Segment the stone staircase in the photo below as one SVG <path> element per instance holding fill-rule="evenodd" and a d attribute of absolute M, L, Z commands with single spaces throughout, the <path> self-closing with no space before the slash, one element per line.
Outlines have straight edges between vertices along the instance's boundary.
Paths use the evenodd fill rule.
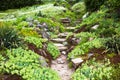
<path fill-rule="evenodd" d="M 55 38 L 51 40 L 58 49 L 60 50 L 61 54 L 57 59 L 52 61 L 52 63 L 51 68 L 56 71 L 57 71 L 59 75 L 61 78 L 61 80 L 70 80 L 70 78 L 74 71 L 74 68 L 70 69 L 68 65 L 69 65 L 69 62 L 67 60 L 67 52 L 66 52 L 68 49 L 68 43 L 66 39 L 66 38 L 69 34 L 70 32 L 74 32 L 75 27 L 66 27 L 66 32 L 63 33 L 59 33 L 57 38 Z"/>

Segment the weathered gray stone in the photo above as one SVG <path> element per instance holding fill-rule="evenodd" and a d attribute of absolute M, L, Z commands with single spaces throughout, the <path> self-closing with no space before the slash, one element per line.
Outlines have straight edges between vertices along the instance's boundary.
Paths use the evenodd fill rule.
<path fill-rule="evenodd" d="M 82 58 L 76 58 L 71 60 L 73 64 L 73 65 L 75 68 L 84 61 Z"/>
<path fill-rule="evenodd" d="M 95 30 L 99 27 L 99 25 L 95 25 L 91 28 Z"/>

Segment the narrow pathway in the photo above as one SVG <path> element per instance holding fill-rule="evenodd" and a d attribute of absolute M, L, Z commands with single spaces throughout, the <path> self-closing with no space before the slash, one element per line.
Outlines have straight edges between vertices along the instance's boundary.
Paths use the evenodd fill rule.
<path fill-rule="evenodd" d="M 66 39 L 66 37 L 70 31 L 71 32 L 76 28 L 74 27 L 66 27 L 66 32 L 62 33 L 61 32 L 58 36 L 58 38 L 54 39 L 51 40 L 55 43 L 53 44 L 56 45 L 60 51 L 61 53 L 61 54 L 57 59 L 52 61 L 52 63 L 51 68 L 56 71 L 57 71 L 59 75 L 61 78 L 61 80 L 71 80 L 71 75 L 73 74 L 74 70 L 74 69 L 69 68 L 69 64 L 67 60 L 67 56 L 66 51 L 68 49 Z"/>

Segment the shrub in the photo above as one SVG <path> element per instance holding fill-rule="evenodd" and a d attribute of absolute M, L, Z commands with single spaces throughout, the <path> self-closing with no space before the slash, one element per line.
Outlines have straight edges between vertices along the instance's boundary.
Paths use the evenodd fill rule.
<path fill-rule="evenodd" d="M 0 10 L 4 10 L 12 8 L 20 8 L 25 6 L 29 6 L 34 4 L 38 4 L 41 3 L 41 0 L 13 0 L 15 1 L 7 0 L 1 0 L 0 3 L 1 7 L 0 5 Z"/>
<path fill-rule="evenodd" d="M 12 27 L 11 28 L 9 24 L 2 24 L 4 25 L 0 25 L 0 49 L 5 48 L 9 48 L 18 47 L 20 45 L 21 41 L 20 36 L 18 34 L 17 30 L 14 30 L 16 29 Z"/>
<path fill-rule="evenodd" d="M 93 48 L 98 49 L 100 49 L 98 48 L 104 47 L 104 43 L 105 39 L 101 38 L 95 38 L 94 40 L 82 43 L 83 44 L 80 44 L 73 49 L 68 55 L 69 60 L 70 59 L 73 58 L 78 57 L 85 54 L 89 52 L 90 49 L 95 49 Z"/>
<path fill-rule="evenodd" d="M 78 79 L 83 80 L 111 80 L 112 73 L 111 72 L 113 68 L 111 67 L 113 66 L 109 66 L 110 62 L 105 63 L 105 64 L 97 62 L 96 63 L 94 59 L 89 61 L 88 61 L 76 70 L 76 71 L 73 75 L 73 77 L 72 75 L 73 80 L 80 80 Z"/>
<path fill-rule="evenodd" d="M 43 44 L 42 46 L 42 43 L 47 41 L 47 40 L 40 38 L 28 36 L 27 37 L 26 36 L 24 40 L 29 43 L 33 44 L 38 48 L 42 48 Z"/>
<path fill-rule="evenodd" d="M 21 35 L 24 37 L 31 36 L 36 37 L 40 37 L 40 36 L 37 32 L 32 29 L 34 28 L 22 28 L 19 33 Z"/>
<path fill-rule="evenodd" d="M 72 10 L 77 13 L 83 13 L 85 9 L 85 7 L 84 2 L 80 2 L 78 3 L 77 3 L 72 6 Z"/>
<path fill-rule="evenodd" d="M 50 42 L 51 43 L 48 43 L 47 47 L 47 51 L 50 53 L 53 58 L 54 59 L 55 59 L 60 55 L 60 51 L 58 49 L 54 44 Z"/>
<path fill-rule="evenodd" d="M 95 62 L 94 60 L 90 61 L 92 60 L 88 61 L 76 70 L 76 71 L 73 75 L 73 77 L 72 75 L 73 80 L 80 80 L 78 79 L 83 80 L 119 80 L 120 78 L 119 71 L 120 67 L 118 66 L 115 68 L 114 66 L 110 66 L 110 62 L 109 61 L 104 64 L 103 63 Z"/>
<path fill-rule="evenodd" d="M 40 23 L 46 23 L 48 27 L 49 31 L 54 32 L 52 33 L 56 33 L 60 31 L 61 32 L 63 32 L 65 29 L 63 25 L 48 18 L 42 18 L 42 17 L 38 19 Z"/>
<path fill-rule="evenodd" d="M 119 47 L 120 43 L 120 36 L 115 36 L 110 38 L 106 41 L 105 45 L 107 50 L 111 52 L 114 52 L 120 54 L 120 45 Z"/>
<path fill-rule="evenodd" d="M 15 74 L 19 75 L 25 80 L 60 80 L 57 74 L 52 70 L 44 66 L 41 65 L 45 63 L 42 62 L 44 62 L 39 55 L 35 53 L 30 50 L 25 50 L 21 48 L 16 48 L 18 49 L 7 50 L 7 55 L 6 55 L 7 57 L 5 61 L 4 63 L 4 61 L 0 63 L 0 71 L 1 71 L 0 73 L 6 73 L 14 75 Z"/>
<path fill-rule="evenodd" d="M 103 4 L 105 0 L 84 0 L 86 8 L 86 10 L 91 12 L 94 11 L 98 10 L 102 4 Z"/>

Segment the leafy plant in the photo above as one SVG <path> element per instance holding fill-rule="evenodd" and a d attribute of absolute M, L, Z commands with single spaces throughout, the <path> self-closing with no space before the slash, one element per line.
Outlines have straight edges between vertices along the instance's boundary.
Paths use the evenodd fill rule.
<path fill-rule="evenodd" d="M 73 75 L 73 77 L 72 75 L 73 80 L 80 80 L 78 79 L 85 80 L 110 80 L 112 75 L 111 70 L 112 72 L 112 67 L 108 65 L 110 64 L 109 60 L 107 63 L 103 64 L 104 63 L 95 62 L 94 58 L 93 60 L 88 61 L 76 70 L 76 71 Z"/>
<path fill-rule="evenodd" d="M 46 67 L 40 65 L 43 64 L 42 61 L 43 60 L 39 58 L 42 58 L 37 54 L 33 52 L 30 50 L 25 50 L 21 48 L 16 48 L 18 49 L 7 50 L 6 56 L 7 56 L 6 60 L 0 63 L 0 71 L 1 71 L 0 73 L 6 73 L 14 75 L 15 74 L 20 75 L 23 79 L 28 80 L 47 80 L 45 79 L 52 80 L 50 79 L 55 80 L 60 80 L 57 74 L 52 70 Z"/>
<path fill-rule="evenodd" d="M 109 60 L 104 60 L 105 63 L 100 62 L 102 63 L 95 61 L 94 59 L 92 60 L 87 61 L 84 65 L 83 63 L 82 66 L 78 68 L 74 74 L 73 73 L 72 79 L 75 80 L 80 80 L 78 79 L 85 80 L 119 80 L 120 78 L 119 72 L 120 66 L 120 65 L 114 65 L 116 66 L 110 65 L 110 64 Z"/>
<path fill-rule="evenodd" d="M 60 54 L 60 52 L 56 46 L 51 42 L 49 42 L 47 46 L 47 51 L 52 55 L 53 59 L 56 59 Z"/>
<path fill-rule="evenodd" d="M 100 6 L 104 4 L 105 1 L 103 0 L 84 0 L 86 8 L 86 10 L 92 12 L 93 11 L 97 11 L 100 7 Z"/>
<path fill-rule="evenodd" d="M 19 33 L 21 35 L 24 37 L 30 36 L 33 37 L 40 37 L 40 35 L 38 35 L 38 33 L 34 30 L 32 29 L 34 28 L 22 28 Z"/>
<path fill-rule="evenodd" d="M 57 22 L 52 20 L 53 19 L 45 18 L 41 18 L 43 17 L 39 18 L 38 19 L 40 23 L 46 23 L 49 29 L 49 31 L 53 32 L 57 32 L 56 33 L 60 31 L 61 32 L 63 32 L 65 29 L 63 25 Z"/>
<path fill-rule="evenodd" d="M 43 44 L 42 46 L 42 43 L 48 41 L 45 39 L 35 37 L 27 36 L 27 38 L 26 36 L 24 40 L 29 43 L 33 44 L 38 48 L 42 48 Z"/>
<path fill-rule="evenodd" d="M 81 13 L 83 15 L 85 12 L 85 7 L 84 2 L 80 2 L 78 3 L 77 3 L 72 6 L 72 10 L 76 13 L 78 14 Z"/>
<path fill-rule="evenodd" d="M 107 50 L 111 52 L 111 53 L 114 52 L 118 54 L 120 54 L 120 45 L 119 47 L 120 43 L 120 37 L 118 36 L 113 36 L 115 37 L 108 38 L 108 39 L 105 44 Z"/>
<path fill-rule="evenodd" d="M 2 24 L 4 25 L 0 25 L 0 49 L 7 48 L 11 48 L 18 47 L 20 45 L 21 41 L 20 36 L 19 37 L 17 30 L 13 27 L 9 27 L 12 25 L 8 24 Z"/>
<path fill-rule="evenodd" d="M 105 39 L 99 38 L 95 38 L 94 40 L 82 43 L 83 44 L 80 44 L 73 49 L 68 55 L 68 57 L 69 59 L 77 57 L 81 55 L 83 55 L 89 52 L 90 49 L 98 48 L 96 49 L 103 47 L 104 47 L 104 45 Z"/>

